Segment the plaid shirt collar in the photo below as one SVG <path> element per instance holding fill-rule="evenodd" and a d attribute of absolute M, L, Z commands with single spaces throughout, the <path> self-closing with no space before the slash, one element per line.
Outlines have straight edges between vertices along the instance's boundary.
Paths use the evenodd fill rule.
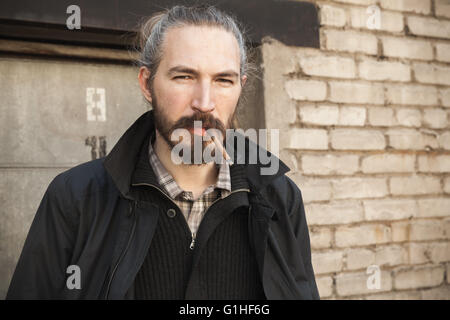
<path fill-rule="evenodd" d="M 159 159 L 154 150 L 152 145 L 153 137 L 151 137 L 149 145 L 149 160 L 152 167 L 157 177 L 159 183 L 164 189 L 171 198 L 175 199 L 181 194 L 186 191 L 181 189 L 169 172 L 165 168 Z M 212 185 L 205 189 L 204 193 L 207 193 L 211 191 L 211 189 L 219 189 L 225 191 L 220 193 L 223 198 L 227 193 L 231 192 L 231 183 L 230 168 L 228 163 L 225 160 L 223 163 L 217 166 L 220 166 L 217 181 L 215 185 Z"/>

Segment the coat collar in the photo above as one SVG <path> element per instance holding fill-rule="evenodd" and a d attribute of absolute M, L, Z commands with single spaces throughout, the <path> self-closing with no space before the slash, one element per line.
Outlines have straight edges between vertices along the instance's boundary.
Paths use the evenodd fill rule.
<path fill-rule="evenodd" d="M 139 117 L 127 130 L 122 136 L 111 151 L 104 160 L 104 166 L 119 190 L 124 197 L 131 199 L 130 190 L 133 174 L 139 164 L 140 154 L 143 149 L 148 143 L 150 135 L 154 130 L 153 112 L 151 109 Z M 288 172 L 289 168 L 280 160 L 268 151 L 256 144 L 246 137 L 245 154 L 239 153 L 239 148 L 234 148 L 234 163 L 230 167 L 230 172 L 232 179 L 232 190 L 234 190 L 248 186 L 252 192 L 256 192 L 268 184 L 274 179 Z M 260 175 L 261 168 L 270 166 L 259 163 L 255 164 L 248 164 L 248 153 L 251 148 L 259 151 L 258 147 L 269 155 L 272 161 L 278 161 L 279 165 L 278 171 L 273 175 Z M 149 172 L 151 180 L 152 176 L 153 172 Z M 239 132 L 235 135 L 241 135 Z"/>

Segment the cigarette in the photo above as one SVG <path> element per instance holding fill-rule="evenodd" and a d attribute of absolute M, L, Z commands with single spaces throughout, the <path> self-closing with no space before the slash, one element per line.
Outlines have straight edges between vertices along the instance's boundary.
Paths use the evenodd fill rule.
<path fill-rule="evenodd" d="M 205 135 L 208 137 L 210 137 L 217 147 L 222 154 L 224 158 L 227 162 L 232 162 L 231 158 L 230 157 L 226 151 L 226 150 L 223 145 L 219 140 L 216 140 L 215 136 L 213 136 L 207 135 L 209 134 L 205 132 Z"/>

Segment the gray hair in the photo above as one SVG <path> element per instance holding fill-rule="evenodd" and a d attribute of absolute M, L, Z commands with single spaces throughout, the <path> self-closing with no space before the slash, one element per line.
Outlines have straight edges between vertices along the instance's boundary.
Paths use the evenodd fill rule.
<path fill-rule="evenodd" d="M 227 14 L 212 6 L 195 6 L 191 7 L 179 6 L 175 6 L 171 8 L 153 15 L 142 25 L 139 36 L 140 56 L 137 62 L 140 67 L 144 66 L 148 68 L 150 72 L 150 76 L 149 83 L 153 81 L 156 72 L 162 58 L 162 46 L 166 33 L 170 28 L 191 25 L 200 26 L 204 25 L 218 27 L 232 33 L 235 37 L 239 46 L 240 56 L 240 71 L 241 77 L 247 74 L 249 68 L 249 64 L 247 60 L 247 49 L 245 43 L 245 39 L 235 18 Z"/>

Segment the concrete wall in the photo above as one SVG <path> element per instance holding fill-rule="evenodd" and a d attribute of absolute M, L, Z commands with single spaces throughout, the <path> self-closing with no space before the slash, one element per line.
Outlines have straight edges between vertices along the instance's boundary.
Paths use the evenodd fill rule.
<path fill-rule="evenodd" d="M 450 2 L 443 0 L 338 0 L 334 1 L 314 1 L 320 9 L 321 27 L 321 49 L 311 49 L 286 46 L 268 38 L 262 45 L 264 77 L 265 123 L 267 127 L 280 129 L 282 150 L 281 157 L 293 170 L 288 174 L 298 185 L 303 193 L 313 252 L 312 257 L 321 298 L 329 299 L 450 299 L 450 33 Z M 367 8 L 375 3 L 380 10 L 381 22 L 378 29 L 369 29 Z M 368 268 L 371 264 L 380 267 L 380 289 L 368 289 Z"/>
<path fill-rule="evenodd" d="M 86 145 L 86 138 L 97 137 L 95 157 L 101 156 L 100 151 L 99 137 L 105 137 L 107 153 L 124 132 L 147 108 L 143 101 L 137 81 L 137 71 L 134 67 L 109 63 L 98 63 L 50 58 L 27 58 L 19 56 L 0 56 L 0 65 L 0 162 L 0 298 L 4 298 L 14 269 L 36 210 L 49 183 L 57 174 L 73 166 L 92 159 L 92 145 Z M 88 88 L 95 88 L 93 95 Z"/>

